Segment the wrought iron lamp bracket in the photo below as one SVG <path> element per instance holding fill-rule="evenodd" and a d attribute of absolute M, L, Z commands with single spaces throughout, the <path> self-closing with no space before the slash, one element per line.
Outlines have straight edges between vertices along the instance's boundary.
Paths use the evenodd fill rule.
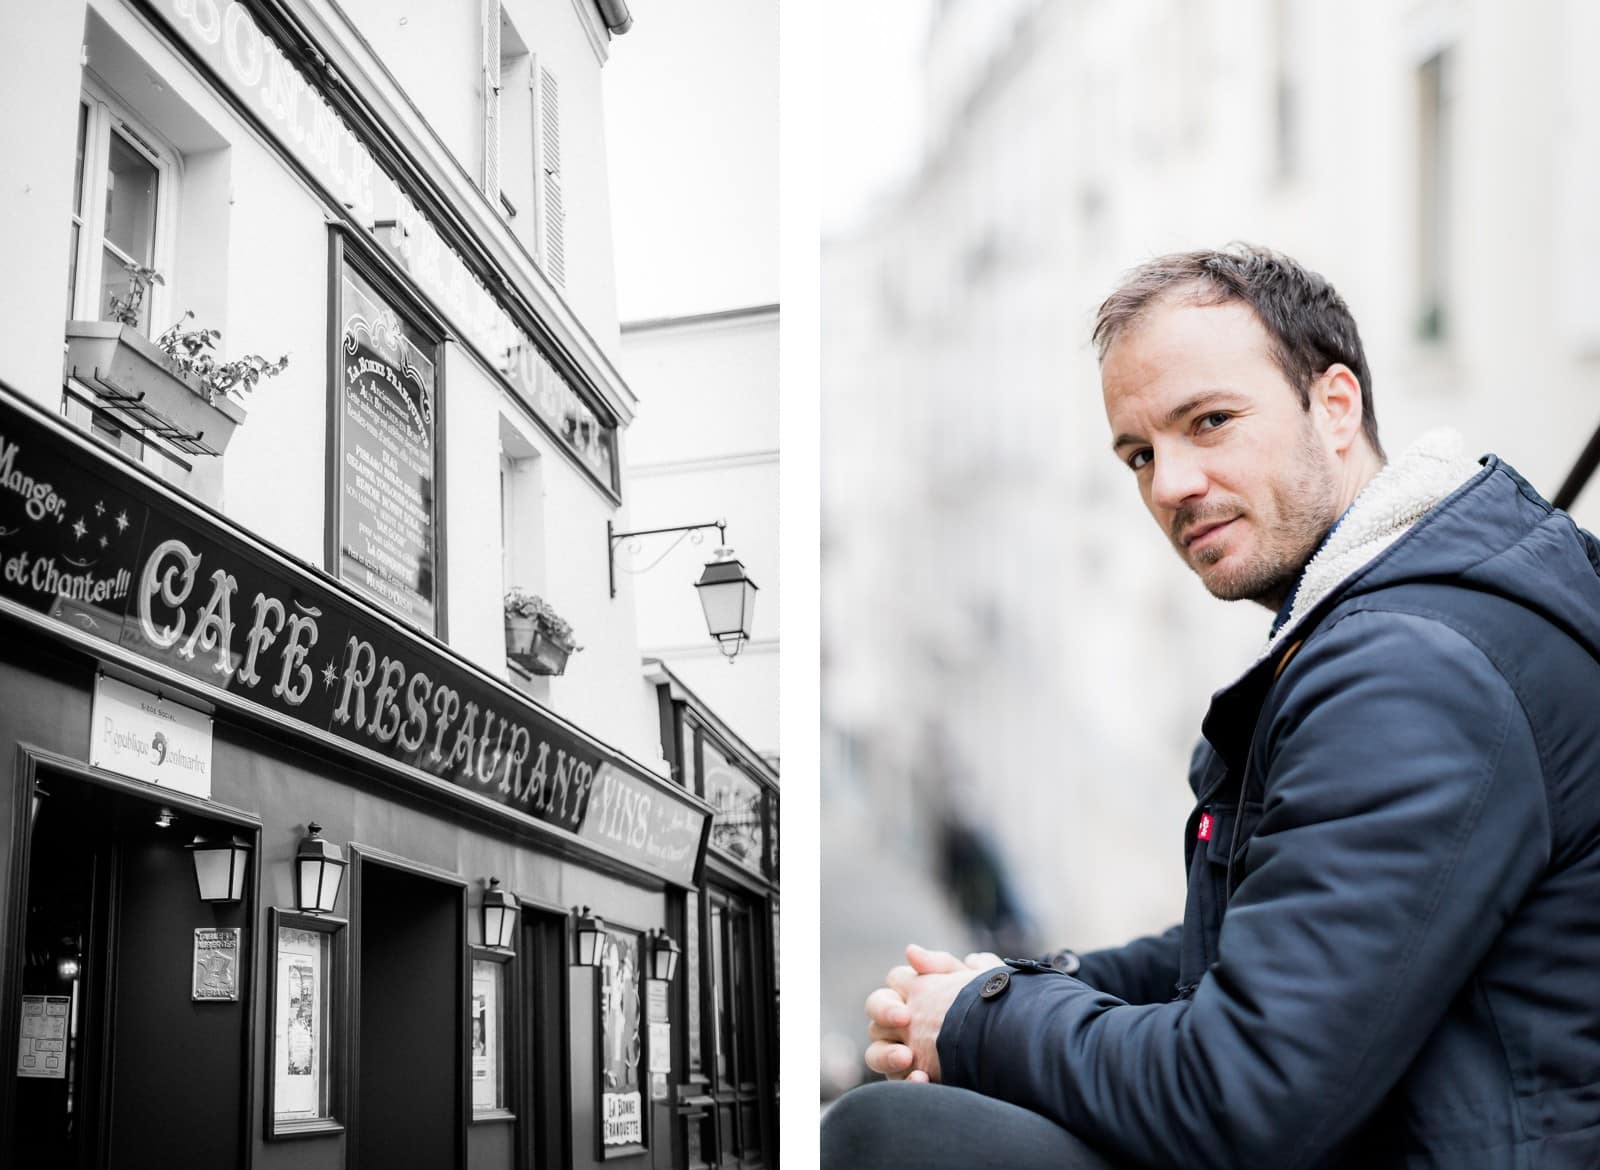
<path fill-rule="evenodd" d="M 616 595 L 616 552 L 619 544 L 626 539 L 637 542 L 638 538 L 675 533 L 696 533 L 713 528 L 718 529 L 720 545 L 726 546 L 725 532 L 726 520 L 720 520 L 693 524 L 623 532 L 615 532 L 612 521 L 607 520 L 608 549 L 608 565 L 610 596 L 614 599 Z"/>

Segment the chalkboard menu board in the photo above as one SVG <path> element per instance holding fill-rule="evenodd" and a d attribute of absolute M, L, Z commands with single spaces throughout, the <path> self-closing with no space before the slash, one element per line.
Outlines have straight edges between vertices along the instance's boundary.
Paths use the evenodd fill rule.
<path fill-rule="evenodd" d="M 340 577 L 418 629 L 436 633 L 435 391 L 436 387 L 435 344 L 398 315 L 359 273 L 346 266 L 341 273 L 339 319 L 341 326 L 337 381 L 337 456 L 338 570 Z"/>

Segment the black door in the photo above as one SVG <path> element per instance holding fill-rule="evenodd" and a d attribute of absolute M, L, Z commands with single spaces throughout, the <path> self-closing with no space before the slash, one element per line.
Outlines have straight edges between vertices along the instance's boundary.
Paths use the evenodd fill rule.
<path fill-rule="evenodd" d="M 461 1165 L 465 1131 L 462 1121 L 464 1074 L 462 959 L 464 952 L 462 890 L 458 886 L 364 859 L 360 865 L 357 922 L 358 1038 L 354 1149 L 356 1164 L 366 1170 L 416 1166 L 444 1170 Z"/>
<path fill-rule="evenodd" d="M 523 1067 L 527 1072 L 522 1094 L 523 1141 L 520 1165 L 533 1168 L 570 1166 L 572 1162 L 568 1114 L 567 1068 L 565 1063 L 567 962 L 565 952 L 567 920 L 564 915 L 547 913 L 528 907 L 522 913 L 522 975 Z"/>
<path fill-rule="evenodd" d="M 716 1073 L 711 1094 L 716 1103 L 718 1158 L 721 1165 L 746 1167 L 766 1164 L 769 1139 L 773 1136 L 769 1090 L 773 1053 L 765 1006 L 769 992 L 760 954 L 765 953 L 762 917 L 753 911 L 753 902 L 737 894 L 713 890 L 710 895 L 709 936 L 712 964 L 713 1031 L 716 1047 Z"/>

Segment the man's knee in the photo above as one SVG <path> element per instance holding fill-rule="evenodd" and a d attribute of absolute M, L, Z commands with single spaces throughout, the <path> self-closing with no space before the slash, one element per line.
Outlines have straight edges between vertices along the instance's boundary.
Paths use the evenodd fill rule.
<path fill-rule="evenodd" d="M 912 1092 L 927 1085 L 908 1085 L 900 1080 L 875 1080 L 872 1084 L 854 1088 L 830 1105 L 822 1116 L 822 1167 L 826 1170 L 843 1170 L 860 1165 L 877 1165 L 893 1144 L 893 1133 L 907 1114 L 900 1101 L 908 1089 Z"/>
<path fill-rule="evenodd" d="M 897 1151 L 905 1151 L 902 1128 L 920 1112 L 915 1094 L 920 1091 L 926 1094 L 930 1086 L 900 1082 L 873 1082 L 847 1092 L 828 1108 L 821 1121 L 821 1163 L 825 1170 L 848 1170 L 855 1167 L 888 1166 Z"/>

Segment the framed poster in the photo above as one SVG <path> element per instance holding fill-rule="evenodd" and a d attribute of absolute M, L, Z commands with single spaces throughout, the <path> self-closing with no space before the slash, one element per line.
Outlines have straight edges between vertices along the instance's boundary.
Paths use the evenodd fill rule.
<path fill-rule="evenodd" d="M 194 932 L 194 961 L 192 975 L 192 1000 L 198 1002 L 237 1001 L 239 997 L 240 956 L 242 927 L 196 928 Z"/>
<path fill-rule="evenodd" d="M 399 297 L 352 262 L 343 236 L 336 234 L 330 449 L 330 568 L 343 580 L 401 620 L 422 631 L 441 636 L 440 506 L 439 341 L 418 323 L 419 317 L 396 307 Z"/>
<path fill-rule="evenodd" d="M 24 993 L 22 997 L 22 1014 L 17 1072 L 19 1077 L 65 1080 L 68 1060 L 68 1022 L 71 997 Z"/>
<path fill-rule="evenodd" d="M 644 982 L 640 965 L 641 933 L 609 923 L 600 965 L 598 1004 L 598 1043 L 600 1142 L 599 1156 L 604 1159 L 641 1153 L 647 1148 L 642 1078 L 646 1071 L 642 997 Z"/>
<path fill-rule="evenodd" d="M 268 1135 L 274 1138 L 342 1130 L 335 1117 L 341 1094 L 336 1074 L 342 1074 L 340 1044 L 335 1030 L 343 1023 L 335 1006 L 343 1004 L 343 921 L 273 909 L 272 1065 L 268 1083 Z"/>
<path fill-rule="evenodd" d="M 469 1005 L 469 1063 L 473 1120 L 486 1120 L 489 1116 L 509 1118 L 506 1056 L 508 1035 L 506 987 L 510 955 L 490 953 L 473 948 Z"/>

